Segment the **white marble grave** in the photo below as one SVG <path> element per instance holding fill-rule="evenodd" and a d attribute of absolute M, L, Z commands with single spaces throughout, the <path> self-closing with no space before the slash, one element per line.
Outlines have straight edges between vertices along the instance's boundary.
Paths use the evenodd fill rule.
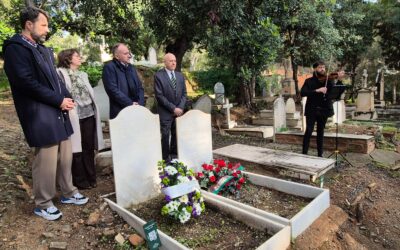
<path fill-rule="evenodd" d="M 293 98 L 288 98 L 288 101 L 287 99 L 285 109 L 286 113 L 294 114 L 296 111 L 295 103 Z"/>
<path fill-rule="evenodd" d="M 156 50 L 152 47 L 150 47 L 148 53 L 149 64 L 156 65 L 157 63 L 157 55 Z"/>
<path fill-rule="evenodd" d="M 113 165 L 117 203 L 124 208 L 147 200 L 158 195 L 160 191 L 157 162 L 162 159 L 160 130 L 159 119 L 158 115 L 153 114 L 147 109 L 138 105 L 130 106 L 122 110 L 115 119 L 110 120 L 110 134 L 112 146 L 112 153 Z"/>
<path fill-rule="evenodd" d="M 95 87 L 94 88 L 94 97 L 100 113 L 100 117 L 102 121 L 108 121 L 109 119 L 109 99 L 107 94 L 104 88 L 103 81 L 100 79 L 97 86 Z"/>
<path fill-rule="evenodd" d="M 281 97 L 280 97 L 275 100 L 273 105 L 274 109 L 274 129 L 275 131 L 279 131 L 283 128 L 286 128 L 286 110 L 285 112 L 286 107 L 284 99 Z"/>
<path fill-rule="evenodd" d="M 342 124 L 346 119 L 346 115 L 345 104 L 344 100 L 340 100 L 333 103 L 334 114 L 332 118 L 332 122 L 335 123 Z"/>
<path fill-rule="evenodd" d="M 201 171 L 201 165 L 205 163 L 211 163 L 212 159 L 212 138 L 211 119 L 211 115 L 198 110 L 191 110 L 176 120 L 176 130 L 177 138 L 178 156 L 179 160 L 185 163 L 189 167 L 197 171 Z"/>

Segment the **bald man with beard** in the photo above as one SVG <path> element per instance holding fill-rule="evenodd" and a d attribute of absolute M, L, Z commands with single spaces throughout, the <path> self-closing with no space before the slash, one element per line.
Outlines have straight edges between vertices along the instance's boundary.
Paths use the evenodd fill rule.
<path fill-rule="evenodd" d="M 176 72 L 176 58 L 172 53 L 167 53 L 164 57 L 164 61 L 165 67 L 157 72 L 154 77 L 154 89 L 155 95 L 158 105 L 158 112 L 160 119 L 162 151 L 162 156 L 164 161 L 168 162 L 177 156 L 176 129 L 176 118 L 183 115 L 187 97 L 185 82 L 184 76 L 180 72 Z"/>

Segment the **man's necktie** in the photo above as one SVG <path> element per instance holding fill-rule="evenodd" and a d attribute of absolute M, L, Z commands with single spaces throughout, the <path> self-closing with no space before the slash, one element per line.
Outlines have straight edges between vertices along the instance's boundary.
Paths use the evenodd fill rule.
<path fill-rule="evenodd" d="M 172 71 L 171 74 L 171 84 L 174 90 L 176 89 L 176 79 Z"/>

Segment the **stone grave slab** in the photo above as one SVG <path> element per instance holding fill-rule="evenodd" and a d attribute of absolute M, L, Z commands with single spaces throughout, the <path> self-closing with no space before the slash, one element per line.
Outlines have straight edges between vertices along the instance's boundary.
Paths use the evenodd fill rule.
<path fill-rule="evenodd" d="M 223 130 L 229 134 L 238 135 L 243 135 L 255 137 L 268 138 L 273 138 L 274 134 L 273 127 L 271 126 L 254 126 L 254 127 L 247 126 L 245 127 L 237 127 L 229 129 L 227 129 Z"/>
<path fill-rule="evenodd" d="M 202 192 L 206 205 L 206 207 L 210 205 L 217 208 L 218 210 L 230 215 L 234 218 L 252 227 L 269 231 L 274 235 L 264 243 L 255 249 L 262 250 L 272 249 L 280 250 L 284 250 L 288 248 L 290 244 L 290 226 L 280 224 L 264 217 L 260 216 L 217 199 L 208 196 Z M 116 203 L 107 198 L 105 198 L 111 209 L 116 212 L 131 226 L 143 237 L 145 237 L 143 229 L 143 225 L 147 222 Z M 189 249 L 160 230 L 158 232 L 162 245 L 161 249 L 169 249 L 173 250 L 178 249 Z"/>
<path fill-rule="evenodd" d="M 206 94 L 202 96 L 196 101 L 197 102 L 193 105 L 193 109 L 199 110 L 207 114 L 211 114 L 212 106 L 212 101 L 210 97 Z"/>
<path fill-rule="evenodd" d="M 138 105 L 130 106 L 122 110 L 115 119 L 110 120 L 110 134 L 112 145 L 112 155 L 117 203 L 123 207 L 127 207 L 133 204 L 137 204 L 159 194 L 160 190 L 158 173 L 157 162 L 162 159 L 161 148 L 161 141 L 159 119 L 158 115 L 153 114 L 147 109 Z"/>
<path fill-rule="evenodd" d="M 328 159 L 306 155 L 264 148 L 239 144 L 236 144 L 217 149 L 212 152 L 216 155 L 249 162 L 269 167 L 276 167 L 302 174 L 308 176 L 310 180 L 315 181 L 317 177 L 321 176 L 333 167 L 335 162 L 333 159 Z"/>
<path fill-rule="evenodd" d="M 380 149 L 375 149 L 370 155 L 371 158 L 376 161 L 385 165 L 389 167 L 394 167 L 396 164 L 396 162 L 400 162 L 400 154 L 396 152 L 392 151 L 388 151 Z"/>
<path fill-rule="evenodd" d="M 176 130 L 177 138 L 178 156 L 179 160 L 185 163 L 189 167 L 200 172 L 202 163 L 210 163 L 212 160 L 212 138 L 211 115 L 198 110 L 191 110 L 176 120 Z"/>
<path fill-rule="evenodd" d="M 289 225 L 291 228 L 291 238 L 294 239 L 309 227 L 330 205 L 330 199 L 329 190 L 315 187 L 308 185 L 292 182 L 244 171 L 243 173 L 247 176 L 250 182 L 255 185 L 265 187 L 289 194 L 306 198 L 310 198 L 314 199 L 303 208 L 303 209 L 290 219 L 285 218 L 277 215 L 230 199 L 225 197 L 208 192 L 204 192 L 204 197 L 213 198 L 232 205 L 268 219 L 280 224 Z"/>
<path fill-rule="evenodd" d="M 103 81 L 101 80 L 100 79 L 97 86 L 93 88 L 94 92 L 94 97 L 100 113 L 100 117 L 102 121 L 108 121 L 109 119 L 109 99 L 107 94 L 104 88 Z"/>

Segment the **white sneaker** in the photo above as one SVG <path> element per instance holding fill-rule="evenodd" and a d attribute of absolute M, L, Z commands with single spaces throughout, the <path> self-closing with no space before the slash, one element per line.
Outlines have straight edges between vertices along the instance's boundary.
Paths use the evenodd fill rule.
<path fill-rule="evenodd" d="M 86 197 L 79 193 L 76 193 L 76 194 L 69 198 L 62 197 L 61 199 L 61 203 L 68 204 L 82 205 L 87 203 L 89 199 L 89 198 Z"/>
<path fill-rule="evenodd" d="M 42 217 L 47 220 L 51 221 L 56 220 L 62 217 L 62 213 L 54 206 L 52 206 L 50 207 L 45 209 L 35 208 L 34 211 L 35 214 Z"/>

